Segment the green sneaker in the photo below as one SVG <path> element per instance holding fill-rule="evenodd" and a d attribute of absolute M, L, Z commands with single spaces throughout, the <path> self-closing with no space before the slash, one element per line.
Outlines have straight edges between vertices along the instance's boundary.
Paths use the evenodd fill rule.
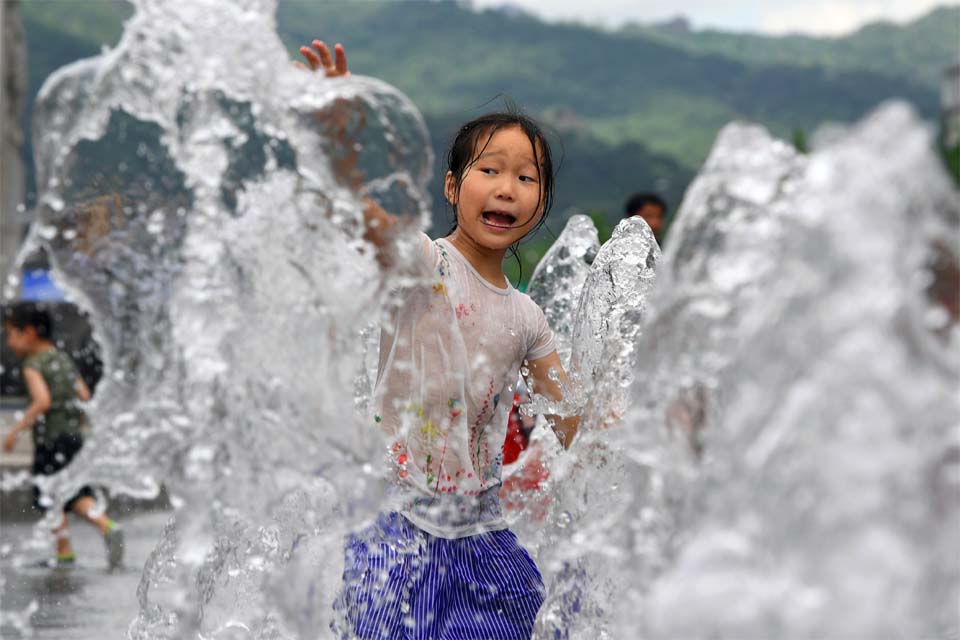
<path fill-rule="evenodd" d="M 124 537 L 123 530 L 115 523 L 111 521 L 108 529 L 104 536 L 104 541 L 106 548 L 108 565 L 110 569 L 115 569 L 121 567 L 123 563 L 124 547 Z"/>
<path fill-rule="evenodd" d="M 75 554 L 71 553 L 69 554 L 57 555 L 55 565 L 58 568 L 70 568 L 75 566 L 76 562 L 76 558 Z"/>

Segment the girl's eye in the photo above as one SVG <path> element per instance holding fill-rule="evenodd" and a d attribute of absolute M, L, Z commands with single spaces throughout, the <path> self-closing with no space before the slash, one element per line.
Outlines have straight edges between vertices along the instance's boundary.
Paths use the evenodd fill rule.
<path fill-rule="evenodd" d="M 520 176 L 520 180 L 523 181 L 532 183 L 536 183 L 536 178 L 529 176 Z"/>
<path fill-rule="evenodd" d="M 489 175 L 492 175 L 496 173 L 496 170 L 492 168 L 481 168 L 480 171 Z"/>

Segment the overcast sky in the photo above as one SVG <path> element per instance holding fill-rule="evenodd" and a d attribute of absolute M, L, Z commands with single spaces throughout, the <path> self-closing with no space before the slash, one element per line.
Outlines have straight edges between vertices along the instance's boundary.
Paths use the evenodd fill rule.
<path fill-rule="evenodd" d="M 508 0 L 510 4 L 519 6 L 546 19 L 575 19 L 593 24 L 616 26 L 628 21 L 647 22 L 659 21 L 682 14 L 689 18 L 696 29 L 717 28 L 725 30 L 760 32 L 772 34 L 799 33 L 814 35 L 842 35 L 855 30 L 865 23 L 881 19 L 898 22 L 908 21 L 923 15 L 936 6 L 960 4 L 960 0 L 729 0 L 674 0 L 668 3 L 661 0 Z M 505 0 L 472 0 L 475 7 L 501 6 Z"/>

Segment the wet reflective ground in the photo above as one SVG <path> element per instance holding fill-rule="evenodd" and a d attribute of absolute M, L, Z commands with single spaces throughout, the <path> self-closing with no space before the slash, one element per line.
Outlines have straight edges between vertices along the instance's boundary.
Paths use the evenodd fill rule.
<path fill-rule="evenodd" d="M 23 611 L 35 600 L 38 606 L 32 617 L 33 638 L 55 640 L 83 640 L 125 638 L 128 626 L 137 614 L 136 592 L 146 558 L 156 544 L 160 532 L 170 516 L 170 512 L 157 512 L 130 516 L 120 521 L 125 531 L 126 541 L 125 568 L 115 572 L 108 572 L 103 542 L 97 531 L 81 522 L 71 521 L 71 536 L 77 557 L 77 565 L 69 570 L 28 566 L 14 566 L 8 553 L 0 561 L 0 568 L 5 582 L 0 598 L 0 605 L 5 613 Z M 0 525 L 0 548 L 14 547 L 31 536 L 33 523 L 3 521 Z M 16 629 L 4 625 L 0 630 L 0 637 L 13 639 L 23 637 Z"/>

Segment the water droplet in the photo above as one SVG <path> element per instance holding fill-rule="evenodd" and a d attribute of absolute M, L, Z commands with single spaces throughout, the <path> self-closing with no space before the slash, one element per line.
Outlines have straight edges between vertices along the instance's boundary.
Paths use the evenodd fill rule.
<path fill-rule="evenodd" d="M 46 197 L 44 201 L 47 206 L 54 211 L 57 212 L 61 211 L 64 208 L 65 204 L 63 199 L 57 196 L 51 196 Z"/>
<path fill-rule="evenodd" d="M 165 218 L 163 210 L 155 210 L 150 216 L 147 226 L 147 231 L 154 235 L 160 235 L 164 230 L 164 224 Z"/>
<path fill-rule="evenodd" d="M 58 234 L 57 228 L 51 225 L 41 225 L 36 228 L 38 233 L 44 240 L 51 240 L 55 239 Z"/>

